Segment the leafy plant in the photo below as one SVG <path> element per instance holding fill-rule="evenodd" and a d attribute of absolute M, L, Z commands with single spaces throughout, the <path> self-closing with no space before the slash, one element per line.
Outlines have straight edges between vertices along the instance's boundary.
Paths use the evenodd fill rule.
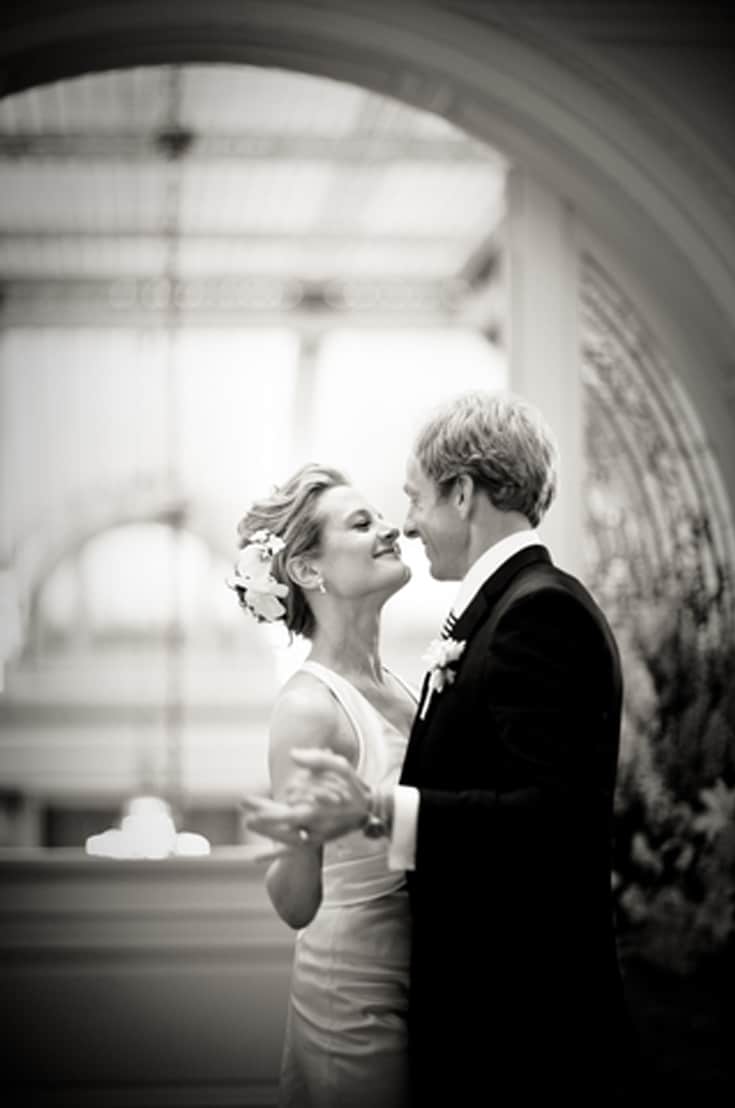
<path fill-rule="evenodd" d="M 730 676 L 735 672 L 735 645 L 719 648 L 708 621 L 696 620 L 691 603 L 672 611 L 669 606 L 640 613 L 622 648 L 626 678 L 626 709 L 616 804 L 615 887 L 620 931 L 627 945 L 647 961 L 685 974 L 722 953 L 735 937 L 735 693 Z"/>

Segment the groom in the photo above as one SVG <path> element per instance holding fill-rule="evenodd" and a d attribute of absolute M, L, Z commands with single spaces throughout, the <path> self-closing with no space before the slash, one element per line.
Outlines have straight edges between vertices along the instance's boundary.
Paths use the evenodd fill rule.
<path fill-rule="evenodd" d="M 294 753 L 317 790 L 320 779 L 333 782 L 328 801 L 295 809 L 294 818 L 313 838 L 327 840 L 357 829 L 390 836 L 390 865 L 407 870 L 413 922 L 409 1030 L 416 1105 L 539 1104 L 558 1098 L 566 1105 L 612 1104 L 626 1055 L 627 1037 L 612 920 L 610 845 L 622 696 L 619 655 L 606 619 L 582 584 L 555 566 L 535 530 L 553 499 L 556 485 L 556 449 L 538 414 L 518 398 L 479 392 L 462 396 L 442 410 L 421 430 L 408 464 L 405 491 L 410 502 L 403 532 L 423 542 L 434 579 L 462 581 L 424 685 L 398 788 L 384 794 L 372 794 L 343 759 L 322 751 Z M 254 819 L 250 825 L 269 835 L 269 823 Z M 340 782 L 341 802 L 335 802 L 334 780 Z"/>

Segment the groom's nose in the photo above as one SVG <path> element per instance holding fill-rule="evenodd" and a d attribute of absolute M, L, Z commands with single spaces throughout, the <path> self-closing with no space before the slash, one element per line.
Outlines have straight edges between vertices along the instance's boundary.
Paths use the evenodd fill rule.
<path fill-rule="evenodd" d="M 403 533 L 405 537 L 410 539 L 418 537 L 418 532 L 412 518 L 410 512 L 406 517 L 403 526 Z"/>

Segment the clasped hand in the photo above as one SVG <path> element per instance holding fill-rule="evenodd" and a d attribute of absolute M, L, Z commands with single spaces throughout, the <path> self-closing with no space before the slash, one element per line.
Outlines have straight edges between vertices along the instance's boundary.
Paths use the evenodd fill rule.
<path fill-rule="evenodd" d="M 291 847 L 317 846 L 325 842 L 342 836 L 361 827 L 369 812 L 370 788 L 358 776 L 345 757 L 323 749 L 296 749 L 290 755 L 298 768 L 290 778 L 281 800 L 277 801 L 266 797 L 247 795 L 242 802 L 245 809 L 247 826 L 256 832 Z"/>

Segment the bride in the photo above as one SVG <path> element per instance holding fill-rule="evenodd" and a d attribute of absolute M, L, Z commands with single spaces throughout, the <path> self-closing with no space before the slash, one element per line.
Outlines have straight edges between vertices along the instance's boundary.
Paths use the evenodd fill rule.
<path fill-rule="evenodd" d="M 383 603 L 408 582 L 411 572 L 400 556 L 397 528 L 389 525 L 339 471 L 311 464 L 251 508 L 238 527 L 242 551 L 231 583 L 244 607 L 259 620 L 282 620 L 290 631 L 311 640 L 311 654 L 278 694 L 271 720 L 269 758 L 273 800 L 260 800 L 264 810 L 274 812 L 299 786 L 291 752 L 298 747 L 326 747 L 346 758 L 371 790 L 397 782 L 417 699 L 409 688 L 380 662 L 380 619 Z M 364 828 L 325 845 L 311 842 L 305 828 L 291 833 L 290 845 L 268 868 L 265 884 L 276 911 L 297 933 L 280 1086 L 281 1108 L 399 1108 L 408 1101 L 408 1066 L 406 1032 L 409 962 L 409 911 L 403 871 L 388 869 L 388 848 L 379 811 L 372 811 Z"/>

